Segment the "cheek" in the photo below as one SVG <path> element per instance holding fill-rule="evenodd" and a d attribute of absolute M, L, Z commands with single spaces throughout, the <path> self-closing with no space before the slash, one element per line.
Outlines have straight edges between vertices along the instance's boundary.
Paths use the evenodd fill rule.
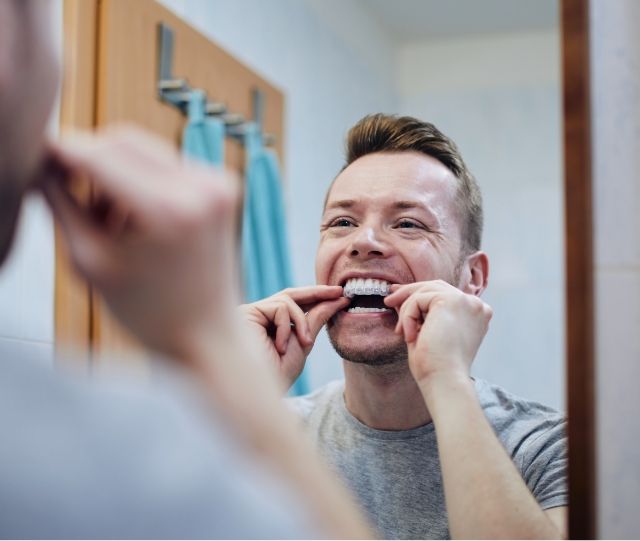
<path fill-rule="evenodd" d="M 318 248 L 316 256 L 315 267 L 316 282 L 319 284 L 328 284 L 329 274 L 336 258 L 336 250 L 331 248 L 330 244 L 324 241 L 321 241 Z"/>
<path fill-rule="evenodd" d="M 442 277 L 443 273 L 444 262 L 441 255 L 435 253 L 430 250 L 414 250 L 405 252 L 403 258 L 413 277 L 416 282 L 432 280 Z"/>

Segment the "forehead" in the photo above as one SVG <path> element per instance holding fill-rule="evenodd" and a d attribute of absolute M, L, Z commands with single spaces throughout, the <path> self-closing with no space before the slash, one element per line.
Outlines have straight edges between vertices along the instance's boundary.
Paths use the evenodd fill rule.
<path fill-rule="evenodd" d="M 397 201 L 414 201 L 429 207 L 436 206 L 449 211 L 454 211 L 457 186 L 457 180 L 448 168 L 434 158 L 418 152 L 397 152 L 393 153 L 377 153 L 365 155 L 354 162 L 338 175 L 330 189 L 327 199 L 327 210 L 334 203 L 345 200 L 350 200 L 377 205 L 393 204 Z"/>

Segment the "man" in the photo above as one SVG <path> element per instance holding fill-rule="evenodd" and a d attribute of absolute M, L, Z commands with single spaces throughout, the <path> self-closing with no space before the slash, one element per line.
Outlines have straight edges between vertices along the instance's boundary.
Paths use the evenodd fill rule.
<path fill-rule="evenodd" d="M 235 193 L 228 175 L 185 161 L 168 145 L 135 129 L 118 129 L 61 143 L 46 142 L 43 133 L 56 90 L 57 60 L 51 53 L 48 14 L 41 0 L 1 0 L 0 5 L 0 264 L 9 253 L 23 196 L 30 190 L 44 193 L 62 227 L 74 265 L 98 289 L 121 322 L 152 351 L 172 364 L 175 374 L 157 381 L 152 390 L 131 384 L 91 384 L 66 378 L 6 348 L 0 361 L 0 538 L 230 538 L 369 537 L 370 532 L 346 493 L 316 457 L 282 403 L 277 375 L 255 359 L 255 352 L 241 338 L 244 330 L 229 314 L 236 304 L 233 258 Z M 72 196 L 74 182 L 89 183 L 95 195 L 90 205 L 82 204 Z"/>
<path fill-rule="evenodd" d="M 319 330 L 326 321 L 330 341 L 344 361 L 345 382 L 334 383 L 293 402 L 321 450 L 346 479 L 385 538 L 558 538 L 565 535 L 567 492 L 565 481 L 566 455 L 563 417 L 550 409 L 515 397 L 500 388 L 470 377 L 470 367 L 490 322 L 492 311 L 480 298 L 488 279 L 488 256 L 480 250 L 482 211 L 480 191 L 454 143 L 432 125 L 412 118 L 378 114 L 361 119 L 347 135 L 347 162 L 327 192 L 316 262 L 317 286 L 287 290 L 241 309 L 262 339 L 262 344 L 289 384 L 298 376 Z"/>

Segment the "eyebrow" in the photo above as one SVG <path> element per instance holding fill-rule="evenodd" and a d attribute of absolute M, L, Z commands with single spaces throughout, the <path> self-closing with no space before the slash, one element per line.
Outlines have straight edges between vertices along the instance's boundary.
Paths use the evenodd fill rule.
<path fill-rule="evenodd" d="M 356 201 L 352 199 L 347 199 L 349 200 L 341 200 L 333 202 L 325 207 L 325 211 L 326 210 L 337 208 L 351 208 L 355 206 L 356 205 Z"/>
<path fill-rule="evenodd" d="M 416 208 L 429 211 L 429 209 L 422 204 L 414 201 L 398 201 L 393 204 L 393 207 L 401 210 L 408 209 L 412 209 Z"/>
<path fill-rule="evenodd" d="M 393 208 L 403 210 L 414 209 L 418 209 L 427 211 L 428 212 L 432 212 L 424 204 L 414 201 L 407 200 L 398 201 L 392 204 Z M 358 201 L 351 199 L 346 199 L 344 200 L 339 200 L 327 205 L 326 210 L 337 208 L 352 208 L 357 205 Z"/>

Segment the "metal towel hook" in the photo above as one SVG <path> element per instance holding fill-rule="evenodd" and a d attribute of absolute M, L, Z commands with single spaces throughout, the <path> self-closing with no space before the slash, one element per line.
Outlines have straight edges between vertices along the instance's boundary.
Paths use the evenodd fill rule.
<path fill-rule="evenodd" d="M 190 96 L 194 90 L 190 85 L 187 79 L 174 77 L 173 72 L 174 42 L 174 34 L 172 29 L 164 23 L 158 23 L 158 66 L 157 85 L 158 97 L 164 102 L 179 109 L 182 113 L 186 114 Z M 207 98 L 205 109 L 206 115 L 219 116 L 225 124 L 226 132 L 228 136 L 243 142 L 247 122 L 242 114 L 228 112 L 226 105 L 220 102 L 211 101 Z M 264 92 L 258 88 L 253 88 L 252 93 L 253 120 L 262 132 L 265 103 Z M 272 146 L 275 142 L 275 136 L 271 134 L 263 134 L 263 144 Z"/>

